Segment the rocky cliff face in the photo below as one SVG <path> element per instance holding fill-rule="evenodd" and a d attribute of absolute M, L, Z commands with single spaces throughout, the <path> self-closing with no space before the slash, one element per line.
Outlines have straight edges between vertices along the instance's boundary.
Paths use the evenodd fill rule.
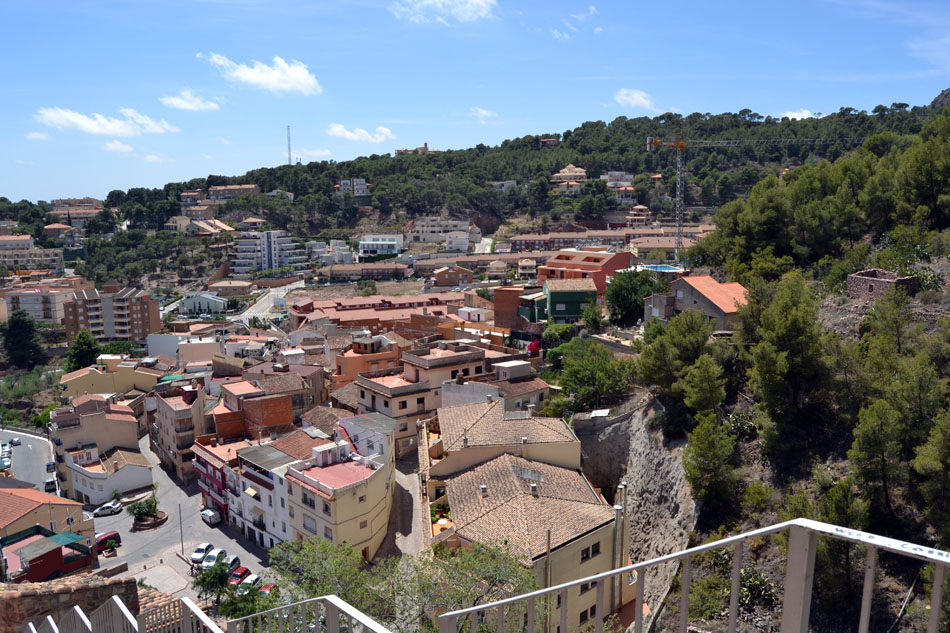
<path fill-rule="evenodd" d="M 608 501 L 612 501 L 619 481 L 626 481 L 626 506 L 630 521 L 629 557 L 635 563 L 685 549 L 690 532 L 695 528 L 698 508 L 692 497 L 682 464 L 683 441 L 664 444 L 661 434 L 648 432 L 645 423 L 656 411 L 651 403 L 635 411 L 628 420 L 621 421 L 595 432 L 580 434 L 585 473 L 594 485 L 601 488 Z M 656 613 L 678 569 L 677 564 L 673 563 L 658 568 L 647 574 L 644 595 L 652 613 Z"/>

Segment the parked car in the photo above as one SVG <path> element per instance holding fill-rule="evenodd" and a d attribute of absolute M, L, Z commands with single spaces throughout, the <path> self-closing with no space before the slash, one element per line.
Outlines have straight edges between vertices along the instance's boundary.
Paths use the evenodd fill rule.
<path fill-rule="evenodd" d="M 226 550 L 220 548 L 216 548 L 207 554 L 201 564 L 202 569 L 208 569 L 219 563 L 224 564 L 228 556 Z"/>
<path fill-rule="evenodd" d="M 12 468 L 12 460 L 8 457 L 0 458 L 0 470 L 6 470 Z"/>
<path fill-rule="evenodd" d="M 116 500 L 112 500 L 100 506 L 93 511 L 93 516 L 96 517 L 107 516 L 121 513 L 123 508 L 122 503 Z"/>
<path fill-rule="evenodd" d="M 121 545 L 122 540 L 120 534 L 116 531 L 108 531 L 110 532 L 96 533 L 95 536 L 97 547 L 97 552 L 102 553 L 108 546 L 109 541 L 114 541 L 114 545 L 117 546 Z"/>
<path fill-rule="evenodd" d="M 221 515 L 216 509 L 206 508 L 201 511 L 201 516 L 202 520 L 210 526 L 214 526 L 221 522 Z"/>
<path fill-rule="evenodd" d="M 191 555 L 190 558 L 191 563 L 197 565 L 202 563 L 204 559 L 214 548 L 213 544 L 209 543 L 201 543 L 194 551 Z"/>
<path fill-rule="evenodd" d="M 55 493 L 57 489 L 56 482 L 55 478 L 51 478 L 44 481 L 44 491 L 47 492 Z"/>
<path fill-rule="evenodd" d="M 262 596 L 266 596 L 273 592 L 278 592 L 277 585 L 274 583 L 269 583 L 262 586 L 259 590 L 259 594 Z"/>
<path fill-rule="evenodd" d="M 240 566 L 233 571 L 229 577 L 228 584 L 232 586 L 240 584 L 244 579 L 251 575 L 250 569 L 244 566 Z"/>
<path fill-rule="evenodd" d="M 19 437 L 15 437 L 10 440 L 10 445 L 13 446 L 17 446 L 21 445 L 21 441 Z"/>
<path fill-rule="evenodd" d="M 236 591 L 241 595 L 243 595 L 257 588 L 262 582 L 262 578 L 256 574 L 251 574 L 244 579 L 238 586 Z"/>
<path fill-rule="evenodd" d="M 199 319 L 204 320 L 210 320 L 213 318 L 212 315 L 208 314 L 200 314 L 199 317 Z"/>
<path fill-rule="evenodd" d="M 231 555 L 225 560 L 225 565 L 229 572 L 231 572 L 241 566 L 241 562 L 239 556 L 235 555 Z"/>

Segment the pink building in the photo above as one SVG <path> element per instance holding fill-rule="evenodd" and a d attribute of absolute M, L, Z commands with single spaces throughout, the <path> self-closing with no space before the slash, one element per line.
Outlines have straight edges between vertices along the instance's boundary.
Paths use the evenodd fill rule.
<path fill-rule="evenodd" d="M 202 500 L 205 507 L 217 509 L 223 517 L 228 517 L 229 492 L 226 486 L 226 471 L 236 466 L 238 461 L 237 451 L 252 446 L 249 442 L 243 439 L 225 444 L 220 444 L 215 436 L 201 437 L 193 446 L 194 458 L 193 462 L 195 471 L 198 477 L 198 485 L 202 495 Z M 236 497 L 240 494 L 237 490 L 231 491 Z"/>

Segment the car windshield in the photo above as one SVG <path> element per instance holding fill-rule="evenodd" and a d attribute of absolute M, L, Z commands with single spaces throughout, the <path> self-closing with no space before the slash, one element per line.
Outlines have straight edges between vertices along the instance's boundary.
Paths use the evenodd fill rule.
<path fill-rule="evenodd" d="M 216 560 L 217 556 L 214 552 L 208 554 L 205 558 L 205 562 L 213 562 Z"/>

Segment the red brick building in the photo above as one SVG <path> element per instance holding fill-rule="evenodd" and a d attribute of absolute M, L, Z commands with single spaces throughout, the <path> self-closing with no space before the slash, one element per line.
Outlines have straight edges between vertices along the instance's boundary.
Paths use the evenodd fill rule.
<path fill-rule="evenodd" d="M 88 329 L 99 342 L 119 341 L 130 341 L 144 343 L 148 334 L 159 332 L 162 327 L 159 302 L 146 291 L 129 287 L 122 288 L 116 284 L 106 284 L 101 292 L 93 288 L 77 291 L 74 299 L 64 302 L 63 307 L 67 341 L 71 341 L 81 328 Z"/>
<path fill-rule="evenodd" d="M 602 295 L 606 287 L 606 278 L 632 265 L 634 258 L 630 252 L 625 251 L 614 253 L 603 251 L 581 250 L 563 250 L 554 257 L 548 259 L 543 265 L 538 267 L 538 283 L 542 285 L 546 279 L 584 279 L 589 278 L 593 280 L 597 288 L 598 295 Z M 499 310 L 497 306 L 497 289 L 496 292 L 496 323 Z"/>
<path fill-rule="evenodd" d="M 446 266 L 438 269 L 433 272 L 432 280 L 434 286 L 458 286 L 464 284 L 471 284 L 474 280 L 473 272 L 469 269 L 461 266 L 450 267 Z"/>

